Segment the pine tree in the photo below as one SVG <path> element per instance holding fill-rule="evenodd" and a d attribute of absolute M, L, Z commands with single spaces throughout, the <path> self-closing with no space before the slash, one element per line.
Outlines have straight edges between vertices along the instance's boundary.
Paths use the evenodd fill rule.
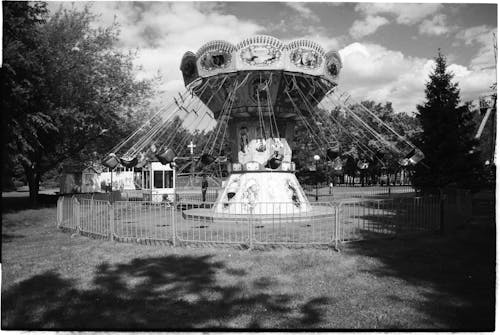
<path fill-rule="evenodd" d="M 434 71 L 430 76 L 430 80 L 426 84 L 425 92 L 427 101 L 422 105 L 417 106 L 417 118 L 421 125 L 423 131 L 418 138 L 419 146 L 425 154 L 425 165 L 421 164 L 416 167 L 414 178 L 415 186 L 424 190 L 452 185 L 469 188 L 476 186 L 482 172 L 478 153 L 473 150 L 476 144 L 473 137 L 474 127 L 472 120 L 472 115 L 467 104 L 461 104 L 458 83 L 452 83 L 453 73 L 447 71 L 446 59 L 439 50 L 436 60 L 436 65 Z"/>

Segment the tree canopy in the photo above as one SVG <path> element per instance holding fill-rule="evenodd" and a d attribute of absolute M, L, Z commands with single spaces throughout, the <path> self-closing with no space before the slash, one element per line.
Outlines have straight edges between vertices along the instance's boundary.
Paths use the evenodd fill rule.
<path fill-rule="evenodd" d="M 20 164 L 24 169 L 30 188 L 30 198 L 35 201 L 41 176 L 48 171 L 72 160 L 83 161 L 97 155 L 102 155 L 127 134 L 144 118 L 146 105 L 153 89 L 151 81 L 136 79 L 132 53 L 122 51 L 116 47 L 119 33 L 117 25 L 94 28 L 92 24 L 95 18 L 87 6 L 81 11 L 74 9 L 60 9 L 52 15 L 48 14 L 45 3 L 4 2 L 4 26 L 9 27 L 4 33 L 4 66 L 1 70 L 5 92 L 9 92 L 2 101 L 3 109 L 9 111 L 6 119 L 8 149 L 4 157 L 14 164 Z"/>

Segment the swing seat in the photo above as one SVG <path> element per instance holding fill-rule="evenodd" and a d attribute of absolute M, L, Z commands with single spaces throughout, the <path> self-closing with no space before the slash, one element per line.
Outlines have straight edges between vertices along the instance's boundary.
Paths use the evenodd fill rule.
<path fill-rule="evenodd" d="M 403 158 L 405 159 L 400 159 L 398 162 L 399 165 L 403 167 L 405 167 L 409 165 L 409 159 Z"/>
<path fill-rule="evenodd" d="M 113 169 L 120 164 L 120 161 L 116 155 L 117 154 L 111 153 L 103 160 L 102 164 L 107 167 L 111 169 Z"/>
<path fill-rule="evenodd" d="M 209 154 L 203 154 L 200 159 L 201 163 L 204 165 L 208 165 L 214 162 L 216 159 L 215 157 Z"/>
<path fill-rule="evenodd" d="M 368 169 L 369 165 L 369 163 L 365 161 L 359 161 L 357 165 L 359 169 L 363 170 Z"/>
<path fill-rule="evenodd" d="M 415 165 L 425 158 L 424 154 L 420 150 L 416 149 L 418 150 L 414 150 L 414 154 L 408 159 L 410 164 Z"/>
<path fill-rule="evenodd" d="M 278 168 L 281 166 L 283 159 L 283 155 L 281 155 L 279 154 L 274 156 L 270 159 L 269 159 L 265 166 L 267 168 L 273 169 L 273 170 Z"/>
<path fill-rule="evenodd" d="M 162 151 L 158 154 L 157 153 L 156 157 L 160 162 L 163 165 L 167 165 L 165 164 L 169 163 L 173 162 L 175 158 L 175 154 L 173 150 L 169 148 Z"/>
<path fill-rule="evenodd" d="M 122 157 L 121 159 L 120 157 L 120 161 L 123 166 L 127 168 L 131 168 L 137 165 L 138 161 L 138 159 L 137 157 L 131 158 L 126 158 Z"/>
<path fill-rule="evenodd" d="M 327 157 L 329 160 L 333 160 L 340 156 L 340 148 L 337 146 L 333 147 L 331 147 L 327 149 Z"/>
<path fill-rule="evenodd" d="M 137 162 L 135 166 L 137 168 L 143 168 L 148 162 L 147 156 L 143 153 L 140 153 L 137 158 Z"/>

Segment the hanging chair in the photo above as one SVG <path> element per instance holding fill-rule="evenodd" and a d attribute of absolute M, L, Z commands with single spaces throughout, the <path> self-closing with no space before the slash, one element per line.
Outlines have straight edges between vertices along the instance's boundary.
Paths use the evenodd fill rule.
<path fill-rule="evenodd" d="M 127 168 L 131 168 L 137 165 L 138 161 L 138 158 L 136 157 L 132 158 L 126 157 L 122 157 L 121 159 L 120 157 L 120 162 L 123 166 Z"/>
<path fill-rule="evenodd" d="M 161 149 L 159 154 L 156 154 L 156 158 L 158 159 L 161 164 L 165 165 L 174 161 L 175 157 L 175 154 L 173 150 L 169 148 L 166 149 L 162 150 Z"/>
<path fill-rule="evenodd" d="M 116 155 L 117 154 L 111 153 L 103 160 L 102 164 L 107 167 L 111 169 L 113 169 L 120 164 L 120 161 Z"/>
<path fill-rule="evenodd" d="M 281 166 L 283 159 L 283 155 L 278 153 L 275 153 L 267 162 L 265 166 L 267 168 L 273 169 L 273 170 L 278 168 Z"/>
<path fill-rule="evenodd" d="M 256 147 L 256 151 L 259 152 L 265 152 L 267 148 L 266 149 L 266 144 L 265 140 L 261 139 L 257 139 Z"/>
<path fill-rule="evenodd" d="M 415 149 L 414 148 L 413 153 L 408 159 L 410 164 L 415 165 L 425 158 L 423 152 L 417 149 Z"/>
<path fill-rule="evenodd" d="M 221 155 L 216 158 L 217 162 L 222 163 L 223 163 L 227 162 L 228 158 L 227 160 L 227 156 L 223 155 Z"/>
<path fill-rule="evenodd" d="M 368 169 L 369 165 L 370 164 L 366 161 L 362 160 L 360 160 L 357 165 L 360 170 L 364 170 Z"/>
<path fill-rule="evenodd" d="M 148 160 L 146 154 L 142 153 L 137 157 L 138 163 L 134 166 L 137 168 L 142 168 L 146 166 L 148 162 Z"/>
<path fill-rule="evenodd" d="M 404 167 L 408 166 L 410 162 L 409 163 L 409 159 L 405 158 L 404 159 L 400 159 L 398 162 L 399 165 L 403 167 Z"/>
<path fill-rule="evenodd" d="M 209 154 L 202 154 L 202 156 L 200 158 L 201 163 L 204 165 L 208 165 L 214 162 L 216 159 L 215 157 Z"/>
<path fill-rule="evenodd" d="M 338 145 L 336 146 L 330 147 L 328 148 L 326 153 L 327 159 L 331 160 L 332 161 L 339 157 L 340 153 L 340 149 Z"/>

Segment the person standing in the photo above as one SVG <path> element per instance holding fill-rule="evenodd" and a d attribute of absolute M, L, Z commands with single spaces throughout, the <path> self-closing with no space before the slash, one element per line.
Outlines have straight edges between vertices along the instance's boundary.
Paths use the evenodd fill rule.
<path fill-rule="evenodd" d="M 208 187 L 208 183 L 207 179 L 205 175 L 203 175 L 201 186 L 202 190 L 202 202 L 205 202 L 206 200 L 206 194 Z"/>

